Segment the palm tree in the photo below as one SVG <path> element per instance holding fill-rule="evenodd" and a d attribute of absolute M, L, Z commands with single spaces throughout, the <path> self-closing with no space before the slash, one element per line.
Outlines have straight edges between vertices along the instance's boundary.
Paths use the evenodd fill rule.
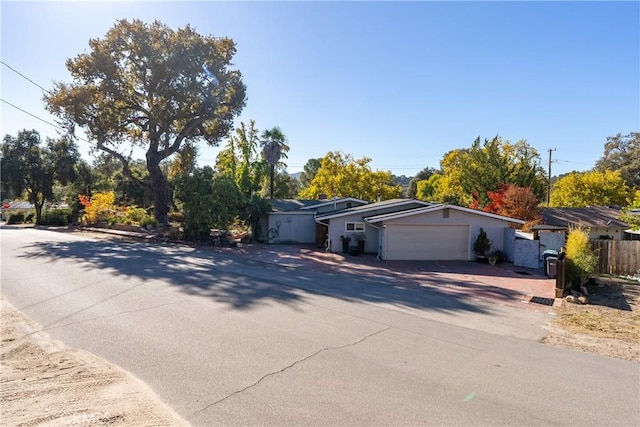
<path fill-rule="evenodd" d="M 261 144 L 263 148 L 263 154 L 267 162 L 270 166 L 270 199 L 273 199 L 274 195 L 274 173 L 276 165 L 277 165 L 282 157 L 287 158 L 286 154 L 290 148 L 286 143 L 286 138 L 281 129 L 276 126 L 263 132 L 261 136 Z"/>

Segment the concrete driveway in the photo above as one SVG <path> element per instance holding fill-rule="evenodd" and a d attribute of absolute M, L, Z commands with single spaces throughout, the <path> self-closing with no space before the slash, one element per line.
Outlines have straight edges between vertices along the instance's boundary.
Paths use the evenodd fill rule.
<path fill-rule="evenodd" d="M 476 298 L 525 309 L 547 312 L 551 311 L 555 295 L 555 279 L 549 279 L 539 271 L 515 266 L 508 263 L 493 266 L 474 262 L 454 261 L 382 261 L 369 254 L 355 256 L 325 252 L 310 245 L 272 245 L 249 244 L 231 248 L 211 248 L 212 251 L 248 255 L 254 260 L 290 267 L 301 267 L 319 271 L 356 275 L 361 278 L 368 278 L 397 287 L 419 288 L 425 291 L 436 290 L 440 293 L 446 293 Z"/>

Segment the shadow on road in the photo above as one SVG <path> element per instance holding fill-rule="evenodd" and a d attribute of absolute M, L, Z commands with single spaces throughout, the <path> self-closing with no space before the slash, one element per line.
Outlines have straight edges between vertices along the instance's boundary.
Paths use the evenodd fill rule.
<path fill-rule="evenodd" d="M 206 248 L 194 248 L 182 245 L 160 244 L 114 240 L 76 240 L 35 243 L 23 248 L 25 252 L 22 256 L 40 263 L 55 262 L 59 260 L 75 260 L 86 270 L 99 269 L 111 271 L 116 276 L 133 277 L 148 281 L 159 280 L 164 281 L 188 294 L 205 296 L 238 309 L 247 309 L 258 304 L 276 302 L 295 306 L 310 294 L 330 296 L 356 302 L 375 302 L 422 309 L 451 312 L 462 311 L 484 313 L 485 309 L 474 303 L 470 296 L 487 296 L 499 300 L 512 301 L 521 295 L 517 292 L 507 289 L 480 284 L 464 283 L 465 292 L 460 292 L 460 283 L 445 275 L 435 273 L 427 279 L 423 277 L 419 280 L 408 275 L 395 274 L 387 269 L 384 273 L 368 267 L 351 269 L 347 266 L 334 267 L 323 265 L 317 268 L 310 260 L 303 265 L 284 265 L 262 261 L 248 254 L 236 253 L 224 253 Z"/>

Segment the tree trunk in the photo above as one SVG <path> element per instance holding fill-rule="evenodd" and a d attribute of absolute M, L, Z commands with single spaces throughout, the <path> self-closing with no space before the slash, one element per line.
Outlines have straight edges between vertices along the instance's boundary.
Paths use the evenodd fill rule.
<path fill-rule="evenodd" d="M 147 153 L 147 167 L 150 174 L 150 185 L 153 196 L 154 204 L 154 217 L 158 227 L 164 227 L 168 225 L 168 213 L 170 201 L 170 194 L 168 182 L 162 172 L 159 159 L 156 159 L 155 153 Z"/>
<path fill-rule="evenodd" d="M 34 205 L 36 216 L 36 222 L 35 222 L 38 226 L 41 222 L 42 218 L 42 209 L 44 204 L 44 200 L 41 201 L 41 202 L 36 199 L 33 203 Z"/>
<path fill-rule="evenodd" d="M 274 173 L 275 165 L 271 164 L 270 167 L 270 199 L 273 200 L 274 196 Z"/>

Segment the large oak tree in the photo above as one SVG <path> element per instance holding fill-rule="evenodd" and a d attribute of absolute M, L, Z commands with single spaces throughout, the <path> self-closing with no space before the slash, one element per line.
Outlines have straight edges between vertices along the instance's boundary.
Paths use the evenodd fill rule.
<path fill-rule="evenodd" d="M 183 145 L 202 141 L 215 146 L 228 132 L 235 118 L 245 105 L 245 88 L 239 71 L 230 68 L 236 49 L 232 39 L 200 35 L 189 26 L 174 31 L 158 21 L 148 24 L 138 21 L 120 20 L 103 38 L 89 40 L 90 51 L 67 61 L 66 65 L 73 79 L 71 83 L 57 83 L 51 93 L 44 97 L 48 108 L 72 134 L 77 126 L 84 130 L 96 149 L 109 153 L 122 163 L 124 173 L 130 175 L 131 152 L 135 146 L 144 149 L 150 179 L 144 184 L 149 186 L 154 196 L 154 215 L 159 225 L 166 224 L 170 200 L 169 185 L 160 163 L 179 151 Z"/>
<path fill-rule="evenodd" d="M 622 177 L 628 186 L 633 187 L 640 188 L 640 132 L 631 132 L 626 135 L 618 134 L 614 136 L 610 136 L 606 138 L 603 157 L 597 161 L 595 169 L 598 171 L 603 172 L 607 170 L 620 171 Z"/>

